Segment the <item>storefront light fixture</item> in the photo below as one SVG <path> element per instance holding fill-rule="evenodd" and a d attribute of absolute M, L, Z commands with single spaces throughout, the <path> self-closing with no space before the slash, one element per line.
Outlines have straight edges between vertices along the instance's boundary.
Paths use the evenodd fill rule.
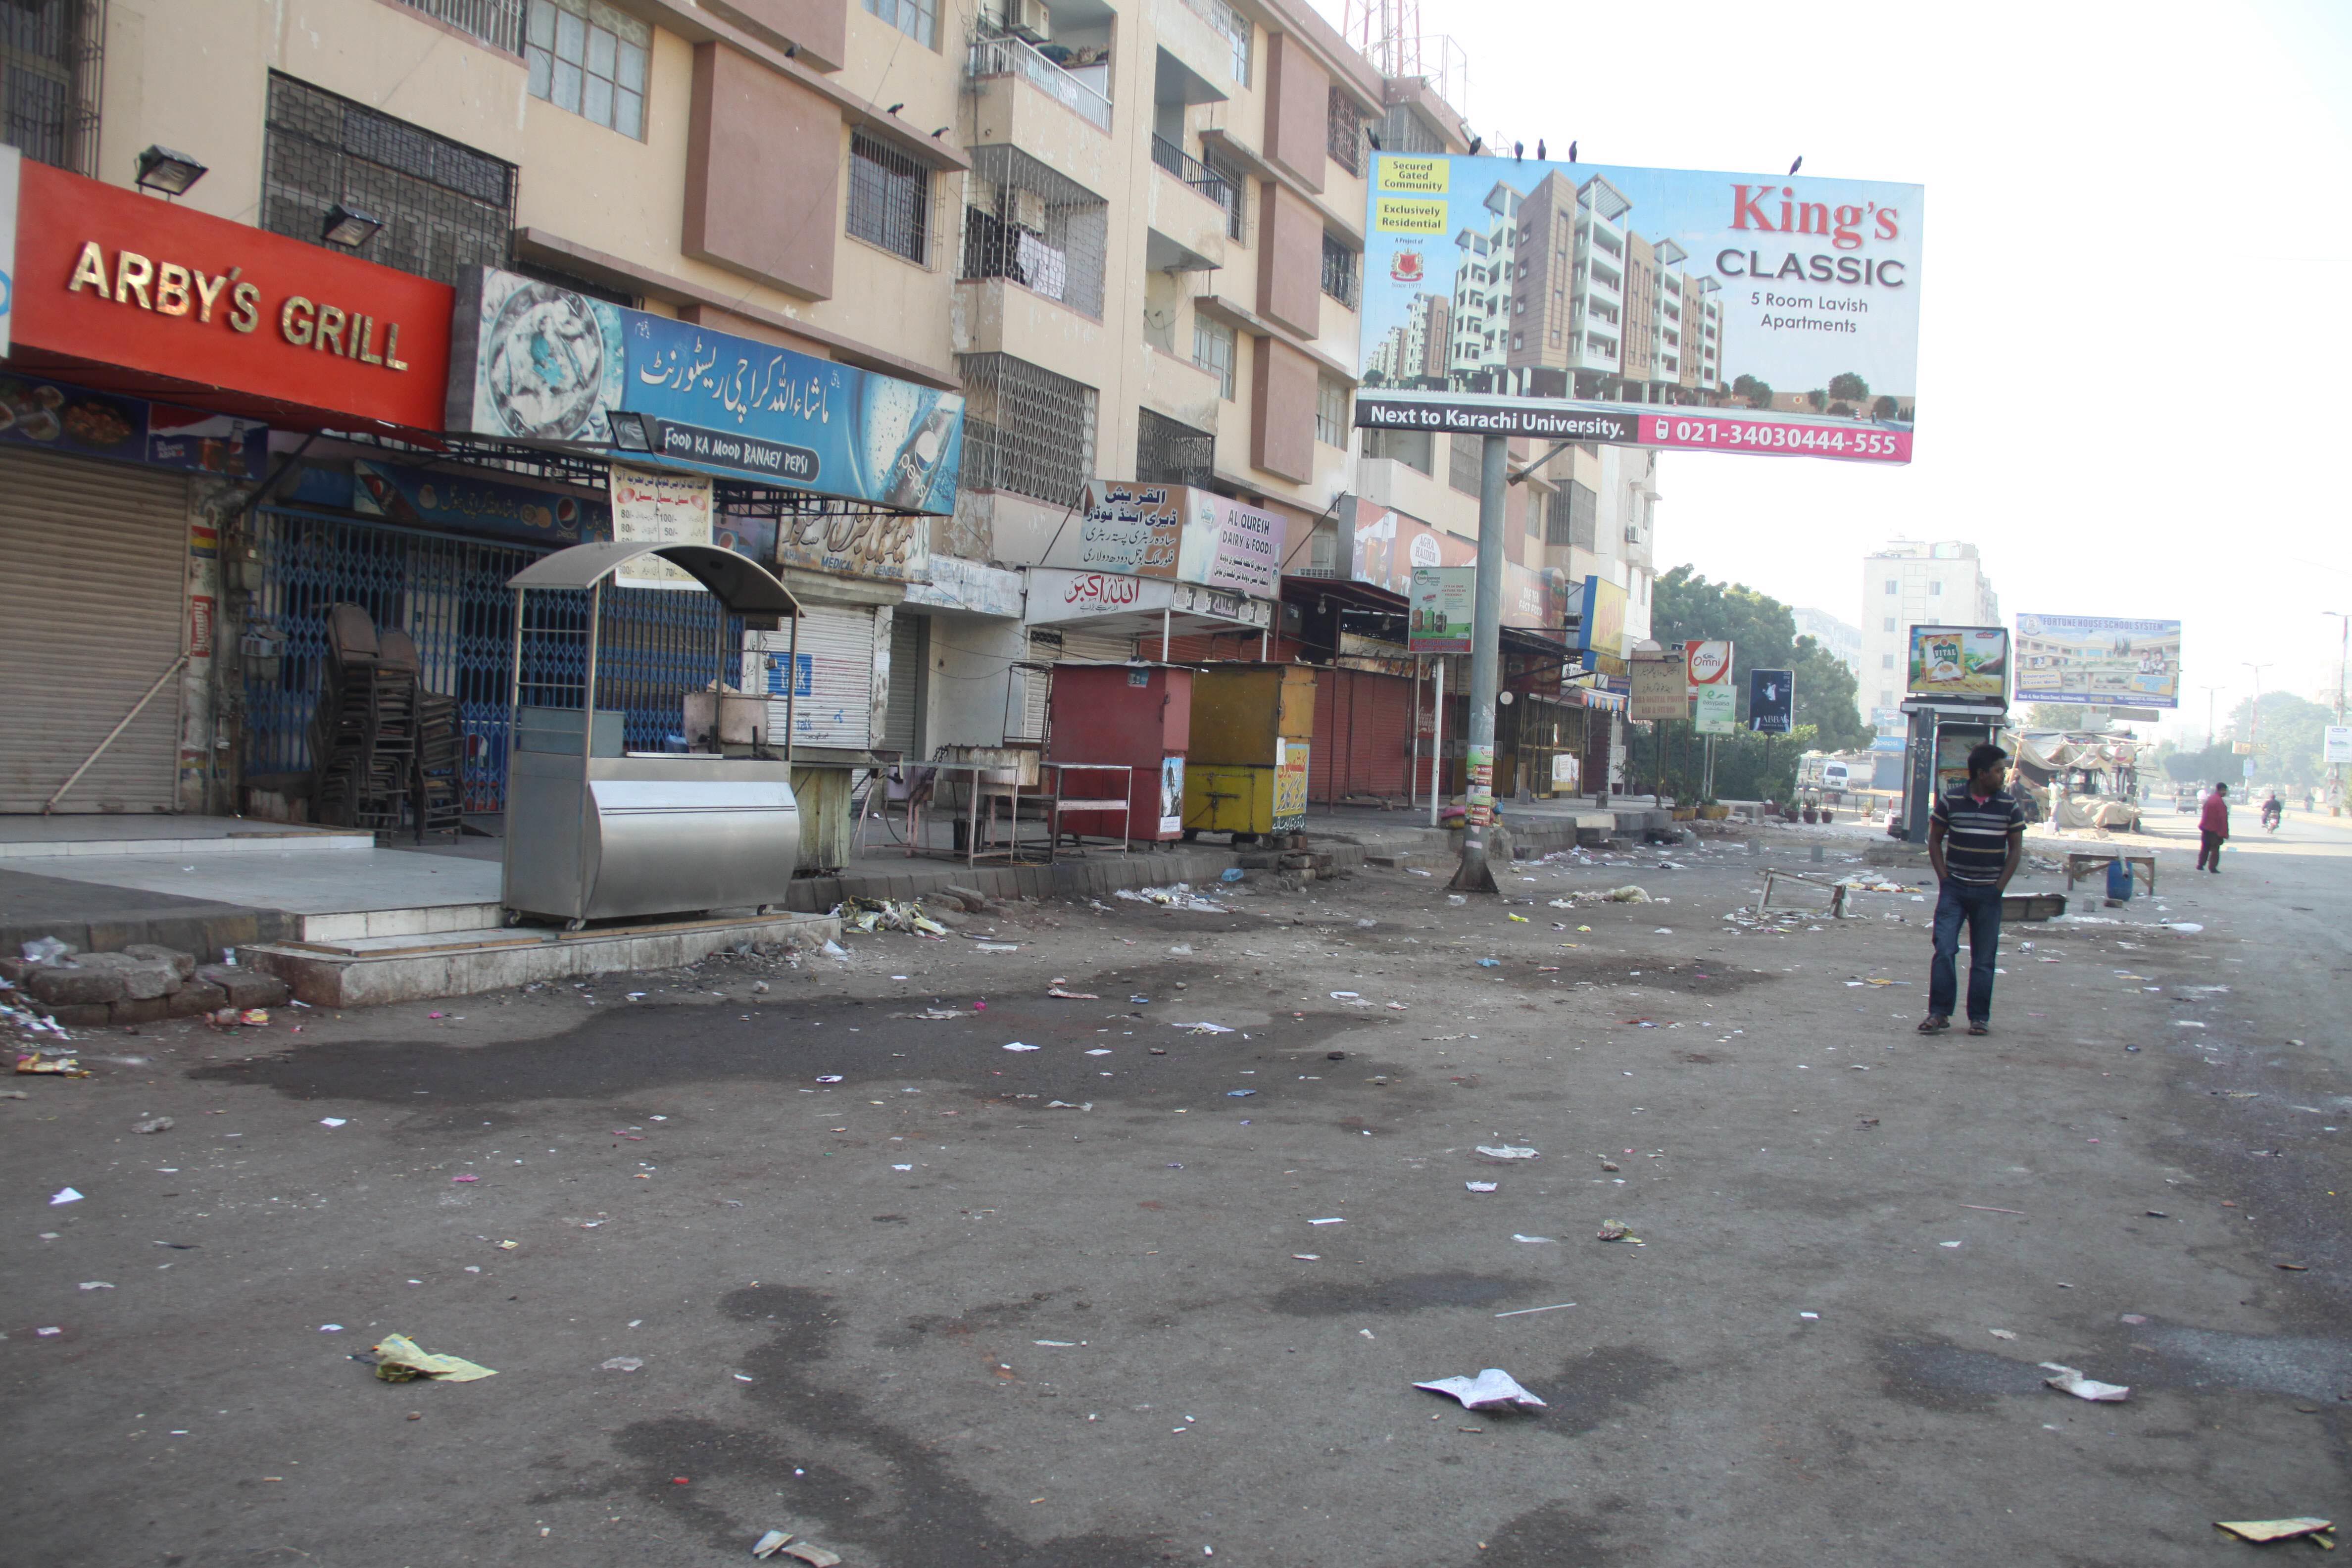
<path fill-rule="evenodd" d="M 363 212 L 348 208 L 338 203 L 331 206 L 324 222 L 321 236 L 324 244 L 340 248 L 355 251 L 373 237 L 383 228 L 383 220 Z"/>
<path fill-rule="evenodd" d="M 638 414 L 614 413 L 608 416 L 614 446 L 617 449 L 635 452 L 648 452 L 652 449 L 645 417 Z"/>
<path fill-rule="evenodd" d="M 172 197 L 184 194 L 206 174 L 207 166 L 189 155 L 155 144 L 152 144 L 138 155 L 136 183 L 139 187 Z"/>

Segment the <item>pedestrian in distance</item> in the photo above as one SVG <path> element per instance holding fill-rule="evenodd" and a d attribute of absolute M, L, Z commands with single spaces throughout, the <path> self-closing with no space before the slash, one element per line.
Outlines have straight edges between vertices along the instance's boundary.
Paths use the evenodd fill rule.
<path fill-rule="evenodd" d="M 2226 782 L 2218 782 L 2203 802 L 2200 817 L 2200 848 L 2196 868 L 2219 873 L 2221 847 L 2229 834 L 2228 785 Z"/>
<path fill-rule="evenodd" d="M 1971 956 L 1967 992 L 1968 1033 L 1974 1036 L 1989 1035 L 2003 894 L 2021 861 L 2025 817 L 2017 797 L 2003 787 L 2005 752 L 1990 742 L 1976 746 L 1968 755 L 1969 779 L 1938 796 L 1931 812 L 1927 853 L 1940 885 L 1934 920 L 1928 1013 L 1917 1028 L 1921 1034 L 1937 1035 L 1949 1029 L 1958 992 L 1957 955 L 1962 924 L 1968 927 Z"/>

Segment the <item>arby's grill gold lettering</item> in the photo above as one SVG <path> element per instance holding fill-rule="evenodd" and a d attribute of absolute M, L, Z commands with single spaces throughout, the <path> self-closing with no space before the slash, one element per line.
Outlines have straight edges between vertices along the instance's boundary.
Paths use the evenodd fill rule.
<path fill-rule="evenodd" d="M 111 263 L 98 240 L 84 242 L 66 288 L 68 293 L 86 292 L 98 299 L 168 316 L 187 317 L 201 326 L 218 320 L 234 332 L 251 333 L 262 323 L 266 309 L 259 286 L 242 278 L 240 267 L 215 277 L 173 261 L 161 262 L 126 248 L 117 250 Z M 409 364 L 399 357 L 400 323 L 382 321 L 365 311 L 289 293 L 275 311 L 278 333 L 289 346 L 327 353 L 395 373 L 406 373 Z"/>

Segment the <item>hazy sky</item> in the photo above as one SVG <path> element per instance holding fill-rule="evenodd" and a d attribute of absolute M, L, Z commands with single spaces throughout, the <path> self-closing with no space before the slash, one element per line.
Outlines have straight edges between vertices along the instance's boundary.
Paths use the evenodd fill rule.
<path fill-rule="evenodd" d="M 1801 458 L 1670 453 L 1662 459 L 1658 555 L 1860 623 L 1863 552 L 1894 537 L 1966 539 L 1979 545 L 2008 618 L 2021 611 L 2182 619 L 2186 671 L 2179 733 L 2202 737 L 2208 684 L 2220 684 L 2221 710 L 2253 689 L 2246 660 L 2271 662 L 2261 681 L 2315 697 L 2336 687 L 2339 625 L 2319 612 L 2352 608 L 2352 333 L 2338 290 L 2352 262 L 2352 6 L 2326 0 L 2081 5 L 2065 0 L 1819 12 L 1696 0 L 1661 8 L 1521 0 L 1420 0 L 1423 33 L 1451 35 L 1469 54 L 1471 124 L 1495 143 L 1579 141 L 1585 162 L 1779 173 L 1801 153 L 1807 174 L 1916 181 L 1928 186 L 1916 461 L 1896 469 Z M 1314 0 L 1337 23 L 1343 0 Z"/>

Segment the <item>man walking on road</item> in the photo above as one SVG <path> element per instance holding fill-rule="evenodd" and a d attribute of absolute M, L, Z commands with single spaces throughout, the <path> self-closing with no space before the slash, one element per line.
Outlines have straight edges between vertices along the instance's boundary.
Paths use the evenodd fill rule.
<path fill-rule="evenodd" d="M 2229 816 L 2226 782 L 2216 783 L 2213 790 L 2203 802 L 2200 819 L 2200 849 L 2196 868 L 2218 874 L 2221 849 L 2229 834 Z"/>
<path fill-rule="evenodd" d="M 1962 922 L 1969 927 L 1971 957 L 1967 996 L 1969 1035 L 1989 1035 L 2003 893 L 2021 860 L 2025 817 L 2020 803 L 2002 785 L 2005 752 L 1988 742 L 1969 752 L 1968 782 L 1937 798 L 1929 826 L 1928 853 L 1940 887 L 1935 915 L 1928 1015 L 1917 1027 L 1922 1034 L 1939 1034 L 1949 1029 L 1957 992 L 1957 953 Z"/>

